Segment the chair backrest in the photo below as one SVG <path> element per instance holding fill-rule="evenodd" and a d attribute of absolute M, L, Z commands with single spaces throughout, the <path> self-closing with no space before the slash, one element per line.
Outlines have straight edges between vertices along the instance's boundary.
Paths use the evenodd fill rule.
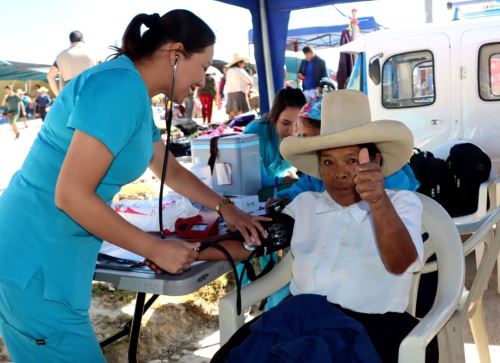
<path fill-rule="evenodd" d="M 438 270 L 438 284 L 435 301 L 432 309 L 437 308 L 436 304 L 442 307 L 440 308 L 447 311 L 450 306 L 457 306 L 464 284 L 465 269 L 464 256 L 461 239 L 454 222 L 444 208 L 431 198 L 416 192 L 423 206 L 422 225 L 422 233 L 429 233 L 429 238 L 424 244 L 424 260 L 426 263 L 421 270 L 415 275 L 410 293 L 410 302 L 407 311 L 414 315 L 415 309 L 417 291 L 421 273 L 426 273 Z M 430 256 L 436 254 L 436 261 L 431 262 L 427 262 Z"/>

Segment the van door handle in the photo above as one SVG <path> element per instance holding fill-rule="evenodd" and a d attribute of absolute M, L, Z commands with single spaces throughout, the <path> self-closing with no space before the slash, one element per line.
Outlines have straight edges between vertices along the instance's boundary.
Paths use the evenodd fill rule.
<path fill-rule="evenodd" d="M 442 121 L 438 119 L 432 119 L 431 122 L 431 124 L 436 125 L 441 123 Z"/>

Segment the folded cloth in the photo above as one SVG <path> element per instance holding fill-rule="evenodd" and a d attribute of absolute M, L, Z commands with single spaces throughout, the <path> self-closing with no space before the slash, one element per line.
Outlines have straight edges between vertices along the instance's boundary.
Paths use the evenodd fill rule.
<path fill-rule="evenodd" d="M 382 362 L 363 326 L 353 318 L 349 317 L 326 300 L 324 296 L 305 294 L 291 297 L 279 305 L 266 312 L 250 327 L 251 333 L 241 345 L 231 350 L 228 362 L 255 362 L 264 363 L 279 362 L 296 363 L 300 362 L 321 363 L 334 362 L 339 363 L 348 362 L 378 363 Z"/>

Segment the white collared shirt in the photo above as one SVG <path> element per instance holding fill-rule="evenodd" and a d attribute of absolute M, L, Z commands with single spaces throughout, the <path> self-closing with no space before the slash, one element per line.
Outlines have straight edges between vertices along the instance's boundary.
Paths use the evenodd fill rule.
<path fill-rule="evenodd" d="M 354 311 L 365 313 L 404 312 L 408 304 L 412 273 L 421 267 L 424 252 L 421 233 L 422 206 L 417 196 L 407 191 L 386 191 L 398 214 L 409 233 L 416 248 L 419 258 L 401 275 L 392 274 L 386 270 L 379 253 L 373 222 L 368 204 L 363 201 L 345 208 L 336 203 L 328 193 L 306 192 L 300 194 L 283 211 L 295 219 L 295 223 L 291 245 L 291 251 L 294 257 L 290 290 L 293 295 L 304 294 L 315 294 L 326 296 L 327 300 Z"/>

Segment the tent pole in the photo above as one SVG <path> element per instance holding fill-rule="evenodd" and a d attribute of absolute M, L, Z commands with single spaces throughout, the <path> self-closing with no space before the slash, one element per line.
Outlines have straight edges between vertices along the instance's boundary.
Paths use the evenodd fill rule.
<path fill-rule="evenodd" d="M 264 64 L 266 79 L 266 83 L 268 94 L 269 107 L 271 107 L 275 96 L 274 83 L 272 69 L 271 56 L 269 40 L 269 33 L 267 19 L 267 13 L 265 5 L 265 0 L 259 0 L 259 10 L 261 26 L 261 31 L 263 50 L 264 60 Z"/>

